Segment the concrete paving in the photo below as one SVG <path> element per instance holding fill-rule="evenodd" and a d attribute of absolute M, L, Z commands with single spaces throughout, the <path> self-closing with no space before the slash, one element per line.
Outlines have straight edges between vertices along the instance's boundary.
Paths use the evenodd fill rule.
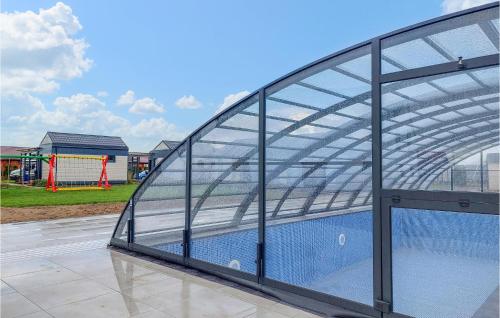
<path fill-rule="evenodd" d="M 181 317 L 185 318 L 192 317 L 317 317 L 309 313 L 252 292 L 247 292 L 230 284 L 222 284 L 169 267 L 121 253 L 106 247 L 117 219 L 115 215 L 10 224 L 2 224 L 0 228 L 1 240 L 1 318 L 22 317 L 26 318 L 65 317 L 77 318 L 82 317 L 138 317 Z"/>

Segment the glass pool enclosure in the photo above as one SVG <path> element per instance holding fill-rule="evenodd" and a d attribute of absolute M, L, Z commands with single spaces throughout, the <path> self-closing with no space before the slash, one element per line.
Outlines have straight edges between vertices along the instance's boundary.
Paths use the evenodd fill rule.
<path fill-rule="evenodd" d="M 341 317 L 497 317 L 499 285 L 499 32 L 498 3 L 492 3 L 425 22 L 375 38 L 331 55 L 303 67 L 267 85 L 217 115 L 190 135 L 148 175 L 130 199 L 116 226 L 110 245 L 153 256 L 224 277 L 318 312 Z"/>

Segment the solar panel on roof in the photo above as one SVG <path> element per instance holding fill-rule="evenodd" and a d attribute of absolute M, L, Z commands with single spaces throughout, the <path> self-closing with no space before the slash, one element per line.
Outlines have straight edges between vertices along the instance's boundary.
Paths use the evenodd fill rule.
<path fill-rule="evenodd" d="M 71 144 L 75 145 L 98 146 L 108 146 L 113 147 L 128 148 L 127 146 L 121 138 L 116 136 L 89 135 L 79 134 L 64 133 L 54 132 L 47 132 L 53 144 Z"/>

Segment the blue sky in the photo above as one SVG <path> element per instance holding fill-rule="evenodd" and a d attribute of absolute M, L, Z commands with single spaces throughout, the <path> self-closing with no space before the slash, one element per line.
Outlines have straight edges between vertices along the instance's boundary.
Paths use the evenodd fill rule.
<path fill-rule="evenodd" d="M 117 1 L 31 1 L 3 0 L 1 29 L 2 41 L 2 145 L 36 146 L 47 130 L 123 136 L 132 151 L 149 151 L 162 139 L 180 139 L 210 118 L 221 108 L 296 68 L 328 54 L 378 35 L 452 11 L 488 1 L 475 0 L 293 1 Z"/>

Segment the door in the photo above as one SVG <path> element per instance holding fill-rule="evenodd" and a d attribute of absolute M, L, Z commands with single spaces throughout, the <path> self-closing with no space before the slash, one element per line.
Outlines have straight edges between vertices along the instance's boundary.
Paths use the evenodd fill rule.
<path fill-rule="evenodd" d="M 383 258 L 387 260 L 383 268 L 385 299 L 389 299 L 392 308 L 386 317 L 498 317 L 499 263 L 499 217 L 498 194 L 492 193 L 441 192 L 398 190 L 385 190 L 382 198 Z"/>

